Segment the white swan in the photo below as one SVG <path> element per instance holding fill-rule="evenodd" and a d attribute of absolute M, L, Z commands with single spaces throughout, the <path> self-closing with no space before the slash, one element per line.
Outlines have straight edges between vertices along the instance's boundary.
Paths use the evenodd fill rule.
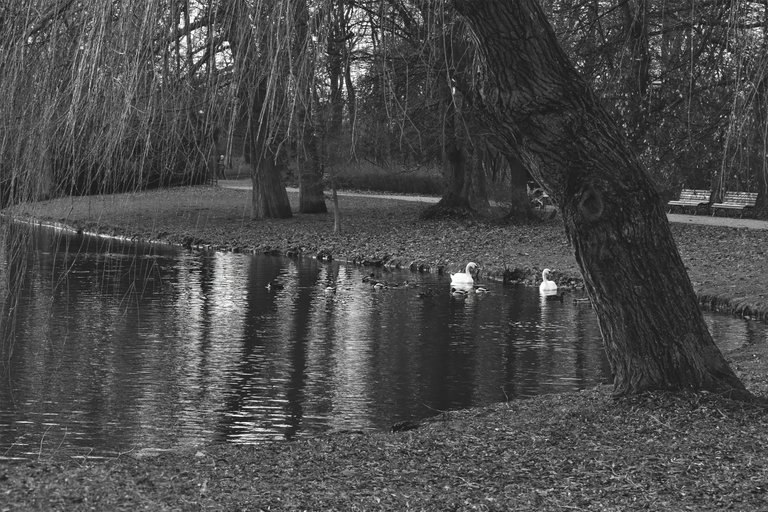
<path fill-rule="evenodd" d="M 544 269 L 542 272 L 542 282 L 539 287 L 540 293 L 548 294 L 552 294 L 552 292 L 557 292 L 557 286 L 555 282 L 548 279 L 550 271 L 550 269 Z"/>
<path fill-rule="evenodd" d="M 467 288 L 471 289 L 474 285 L 474 281 L 471 271 L 476 268 L 477 268 L 477 264 L 473 262 L 469 262 L 466 267 L 465 272 L 458 272 L 451 275 L 451 288 Z"/>

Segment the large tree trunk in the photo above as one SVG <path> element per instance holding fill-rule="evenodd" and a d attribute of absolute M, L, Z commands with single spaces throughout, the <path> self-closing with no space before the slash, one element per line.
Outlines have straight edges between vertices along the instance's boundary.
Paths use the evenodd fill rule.
<path fill-rule="evenodd" d="M 445 186 L 440 202 L 424 211 L 423 217 L 427 218 L 446 209 L 461 211 L 474 212 L 478 210 L 487 209 L 488 203 L 485 181 L 479 179 L 478 173 L 484 172 L 482 168 L 481 161 L 468 151 L 469 137 L 465 130 L 465 125 L 460 108 L 461 101 L 453 96 L 452 92 L 445 80 L 438 80 L 437 85 L 440 89 L 442 102 L 445 109 L 444 121 L 442 129 L 442 157 L 443 177 Z"/>
<path fill-rule="evenodd" d="M 292 214 L 287 194 L 281 175 L 271 131 L 276 120 L 270 117 L 271 108 L 267 83 L 269 77 L 260 73 L 262 63 L 259 59 L 257 51 L 259 41 L 255 41 L 250 25 L 243 21 L 250 19 L 247 4 L 231 0 L 223 4 L 228 17 L 224 24 L 232 55 L 242 81 L 239 93 L 244 113 L 242 120 L 246 127 L 243 152 L 246 162 L 250 162 L 251 168 L 252 192 L 251 219 L 280 218 L 290 218 Z"/>
<path fill-rule="evenodd" d="M 297 91 L 300 97 L 296 107 L 296 116 L 299 122 L 297 143 L 299 174 L 299 212 L 308 214 L 317 213 L 327 213 L 322 181 L 323 167 L 318 138 L 316 133 L 314 109 L 318 103 L 314 97 L 315 64 L 311 54 L 312 50 L 311 36 L 309 28 L 309 13 L 306 0 L 296 0 L 296 24 L 298 37 L 294 54 L 294 60 L 295 64 L 294 73 L 297 79 Z"/>
<path fill-rule="evenodd" d="M 248 135 L 246 139 L 246 150 L 250 153 L 252 188 L 252 203 L 251 218 L 257 220 L 268 218 L 288 218 L 292 217 L 290 204 L 277 160 L 277 156 L 270 141 L 268 123 L 265 119 L 267 115 L 262 116 L 262 109 L 267 108 L 266 99 L 266 85 L 262 82 L 257 87 L 248 124 Z"/>
<path fill-rule="evenodd" d="M 518 147 L 523 162 L 561 209 L 569 238 L 594 306 L 614 377 L 615 394 L 636 393 L 651 389 L 703 389 L 745 397 L 750 396 L 716 347 L 704 321 L 697 299 L 674 241 L 655 186 L 620 130 L 566 57 L 536 0 L 453 0 L 457 10 L 462 13 L 477 36 L 487 71 L 480 101 L 491 127 L 513 152 Z"/>

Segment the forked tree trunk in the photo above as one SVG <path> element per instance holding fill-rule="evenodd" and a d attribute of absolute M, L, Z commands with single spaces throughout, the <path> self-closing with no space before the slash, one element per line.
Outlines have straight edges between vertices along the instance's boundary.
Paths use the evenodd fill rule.
<path fill-rule="evenodd" d="M 744 397 L 751 396 L 727 364 L 708 331 L 691 284 L 675 244 L 655 186 L 619 128 L 569 62 L 536 0 L 454 0 L 454 6 L 467 20 L 477 38 L 487 71 L 480 100 L 489 124 L 511 151 L 518 147 L 524 164 L 543 185 L 562 212 L 567 233 L 594 306 L 614 377 L 615 394 L 636 393 L 651 389 L 702 389 Z"/>

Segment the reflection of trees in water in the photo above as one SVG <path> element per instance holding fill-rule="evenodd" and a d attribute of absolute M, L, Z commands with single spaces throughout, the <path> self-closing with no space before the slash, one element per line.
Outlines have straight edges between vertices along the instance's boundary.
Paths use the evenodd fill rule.
<path fill-rule="evenodd" d="M 182 265 L 171 249 L 126 243 L 116 240 L 74 235 L 48 229 L 38 230 L 21 225 L 19 242 L 5 238 L 3 246 L 3 266 L 7 283 L 3 319 L 13 318 L 3 325 L 4 335 L 16 340 L 3 377 L 15 395 L 2 397 L 2 408 L 7 411 L 12 402 L 25 404 L 23 409 L 35 428 L 46 430 L 44 436 L 55 444 L 61 441 L 56 435 L 67 436 L 70 444 L 88 446 L 107 446 L 111 449 L 125 448 L 124 444 L 165 442 L 172 428 L 178 427 L 179 409 L 189 402 L 181 382 L 188 365 L 187 338 L 178 335 L 193 309 L 188 307 L 180 315 L 167 315 L 168 302 L 186 302 L 176 290 Z M 72 420 L 77 426 L 74 430 L 58 426 Z M 9 246 L 14 248 L 16 257 L 9 257 Z M 46 418 L 46 428 L 40 422 L 42 417 Z"/>
<path fill-rule="evenodd" d="M 502 356 L 505 375 L 504 392 L 508 398 L 529 396 L 586 387 L 607 375 L 607 363 L 599 345 L 600 335 L 595 324 L 594 314 L 590 308 L 573 304 L 569 301 L 550 301 L 533 290 L 527 290 L 510 300 L 501 313 L 501 326 L 506 325 L 506 337 Z"/>
<path fill-rule="evenodd" d="M 284 419 L 279 412 L 284 390 L 274 384 L 273 379 L 279 381 L 279 374 L 274 367 L 284 360 L 279 333 L 281 322 L 274 319 L 278 317 L 278 306 L 274 295 L 266 289 L 266 284 L 280 273 L 280 259 L 258 259 L 254 258 L 248 261 L 245 283 L 244 308 L 242 335 L 237 342 L 241 347 L 238 360 L 233 361 L 234 369 L 228 371 L 226 397 L 223 407 L 223 414 L 217 427 L 227 439 L 244 442 L 257 439 L 267 433 L 278 430 Z"/>
<path fill-rule="evenodd" d="M 29 234 L 28 230 L 19 229 L 18 224 L 3 222 L 0 227 L 0 284 L 0 352 L 3 368 L 6 366 L 5 362 L 11 357 L 13 345 L 19 295 L 27 275 L 26 269 L 29 247 Z"/>
<path fill-rule="evenodd" d="M 540 302 L 536 289 L 495 287 L 491 294 L 455 301 L 448 292 L 449 285 L 436 276 L 423 276 L 420 288 L 396 287 L 376 291 L 360 278 L 369 272 L 354 267 L 314 261 L 198 252 L 167 252 L 110 241 L 93 242 L 87 237 L 65 237 L 47 232 L 33 240 L 26 229 L 16 240 L 7 236 L 0 247 L 4 315 L 13 312 L 16 328 L 2 328 L 17 338 L 11 360 L 19 379 L 0 389 L 3 412 L 13 400 L 26 405 L 13 417 L 38 422 L 27 430 L 53 443 L 78 435 L 70 444 L 122 448 L 132 445 L 166 446 L 216 438 L 240 443 L 295 436 L 327 429 L 385 427 L 397 421 L 427 416 L 435 411 L 592 385 L 608 373 L 593 312 L 588 305 Z M 39 418 L 55 409 L 56 421 L 78 423 L 79 434 L 56 427 L 46 433 Z M 744 323 L 734 318 L 733 328 L 717 321 L 712 332 L 753 339 Z M 1 426 L 3 447 L 13 442 L 13 436 Z M 9 258 L 9 250 L 22 255 L 24 248 L 33 249 L 22 259 Z M 266 283 L 279 281 L 283 288 L 267 290 Z M 407 277 L 380 276 L 392 284 Z M 68 411 L 79 410 L 79 418 L 67 418 Z M 324 294 L 328 285 L 336 288 L 336 294 Z"/>

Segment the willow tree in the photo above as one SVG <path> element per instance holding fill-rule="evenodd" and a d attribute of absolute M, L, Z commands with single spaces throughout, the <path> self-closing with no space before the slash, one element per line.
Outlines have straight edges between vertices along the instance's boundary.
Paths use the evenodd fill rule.
<path fill-rule="evenodd" d="M 132 1 L 119 2 L 48 2 L 32 9 L 33 2 L 7 4 L 0 19 L 0 96 L 0 123 L 4 127 L 0 143 L 0 184 L 3 202 L 14 202 L 61 195 L 125 192 L 157 186 L 201 183 L 209 179 L 214 151 L 214 117 L 209 106 L 215 103 L 196 76 L 189 53 L 182 50 L 190 22 L 187 9 L 174 9 L 166 2 Z"/>
<path fill-rule="evenodd" d="M 649 389 L 703 389 L 744 398 L 750 395 L 726 363 L 708 331 L 695 294 L 674 241 L 656 188 L 625 136 L 566 57 L 537 0 L 454 0 L 453 5 L 465 18 L 476 37 L 482 58 L 483 83 L 479 100 L 489 124 L 510 151 L 515 151 L 562 211 L 566 232 L 592 300 L 614 377 L 615 394 L 637 393 Z"/>
<path fill-rule="evenodd" d="M 286 84 L 283 80 L 288 73 L 284 63 L 289 62 L 291 47 L 290 30 L 293 20 L 280 10 L 287 2 L 258 2 L 254 5 L 243 0 L 228 0 L 225 4 L 225 37 L 229 42 L 234 65 L 234 76 L 239 104 L 235 109 L 237 124 L 244 127 L 244 154 L 246 161 L 250 163 L 252 187 L 251 217 L 255 219 L 292 217 L 292 213 L 286 190 L 282 182 L 278 148 L 281 136 L 280 129 L 281 116 L 286 110 L 286 97 L 280 93 L 280 86 Z"/>

